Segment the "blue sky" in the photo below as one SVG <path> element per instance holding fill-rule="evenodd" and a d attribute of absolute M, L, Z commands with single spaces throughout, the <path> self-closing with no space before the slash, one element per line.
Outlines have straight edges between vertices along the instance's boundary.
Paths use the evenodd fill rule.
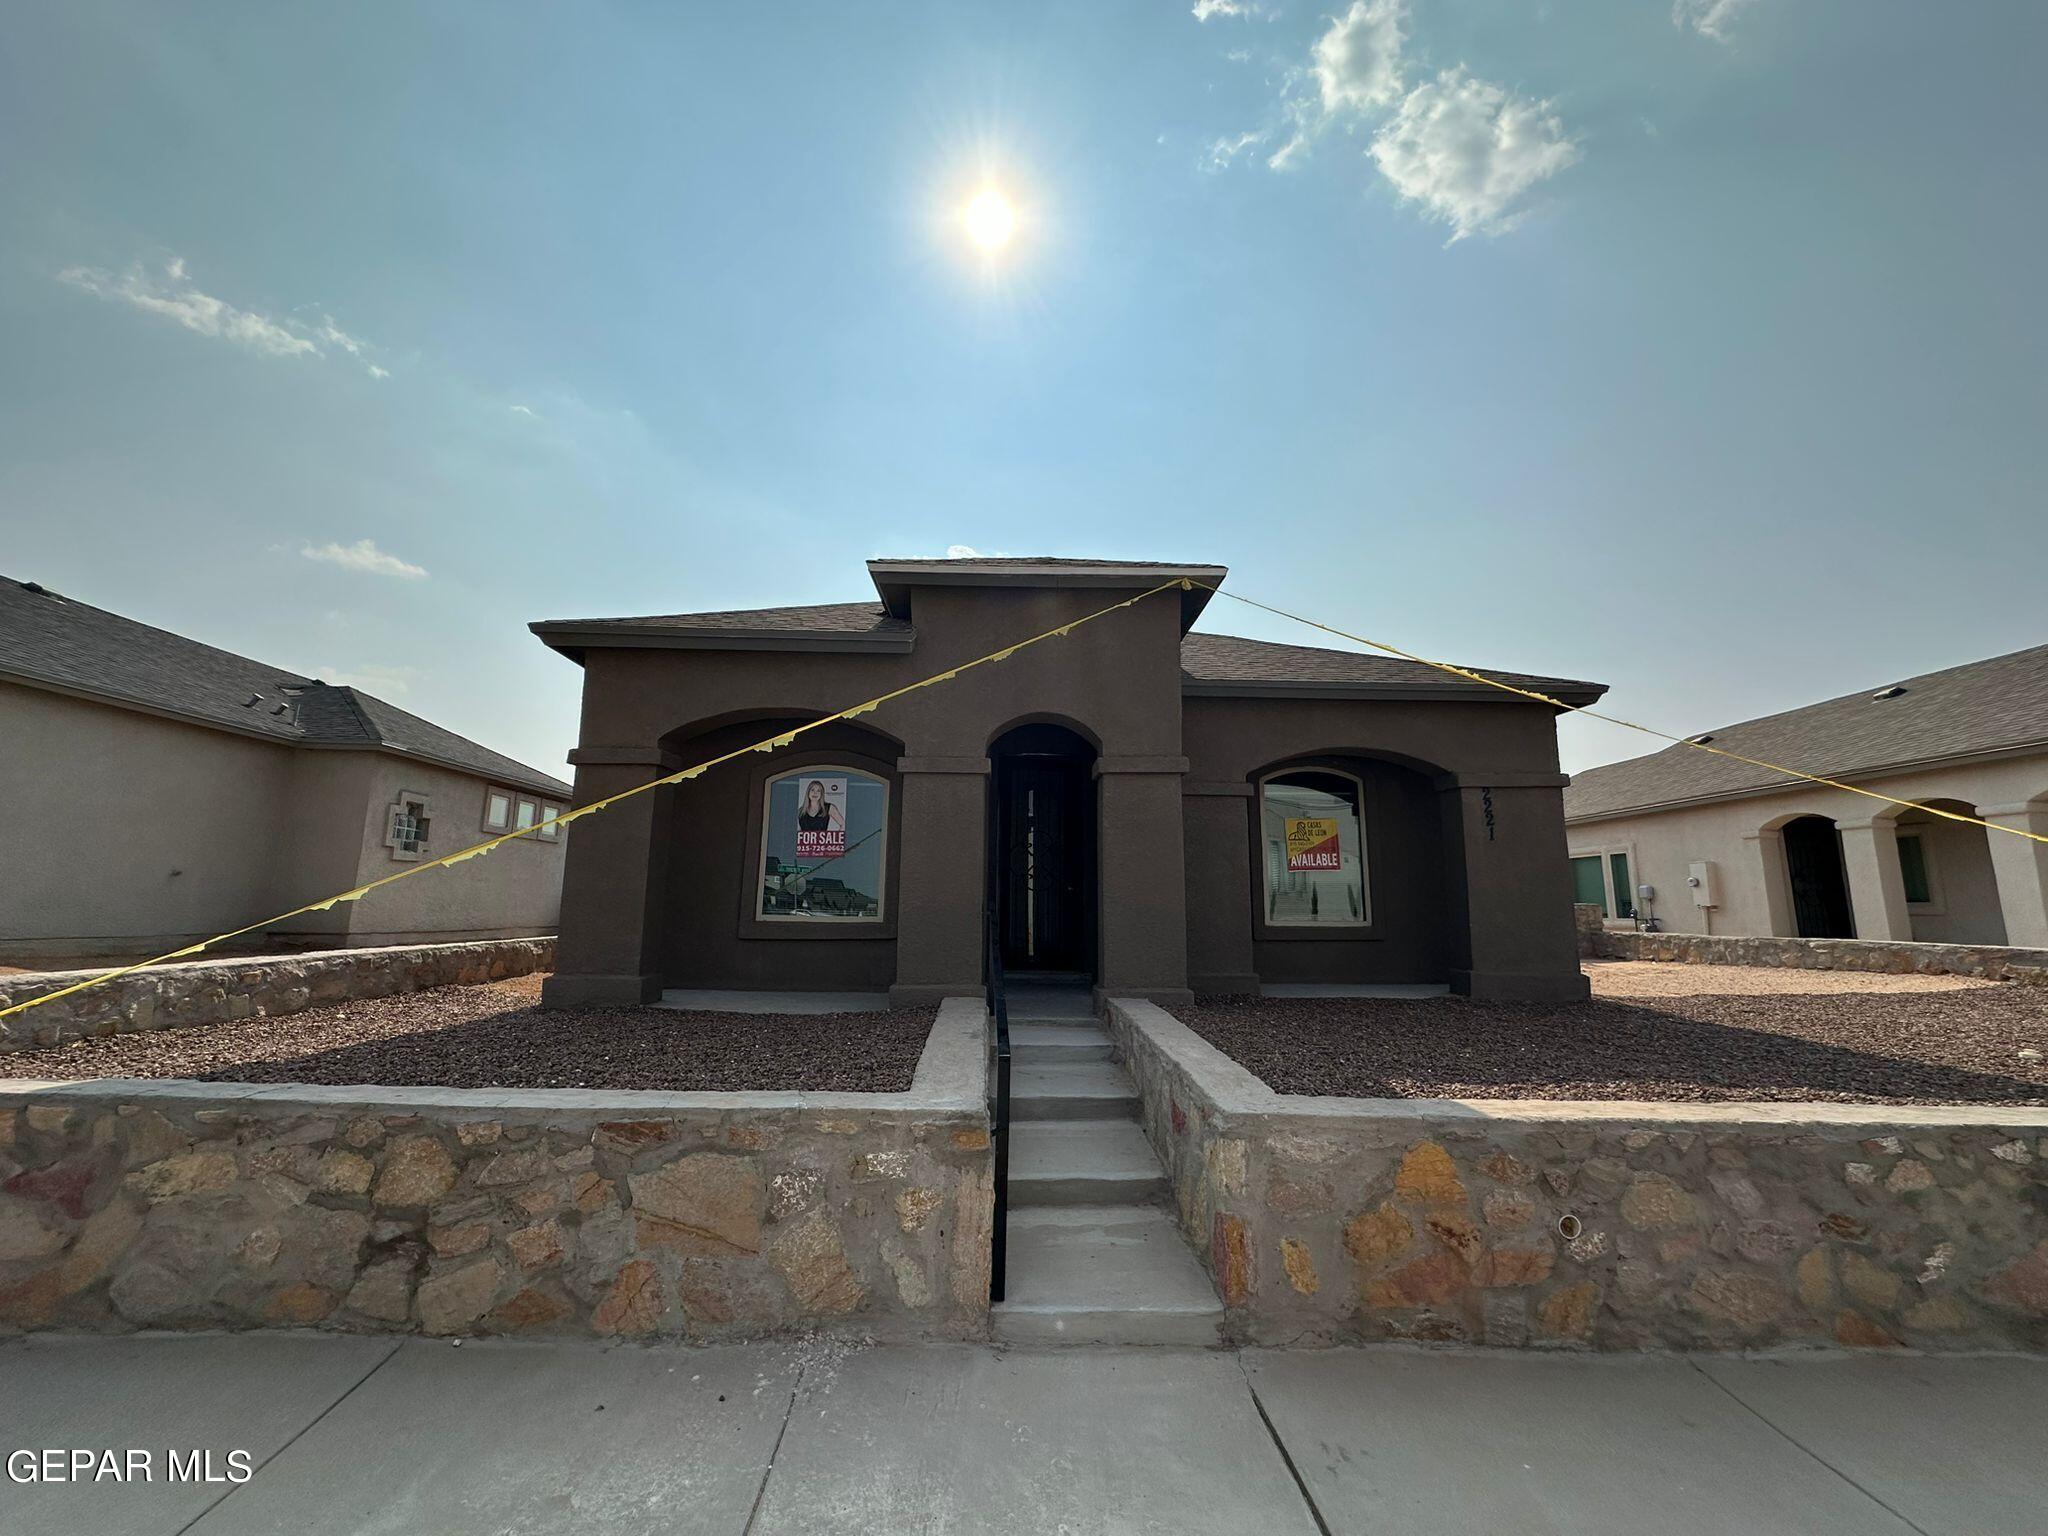
<path fill-rule="evenodd" d="M 1618 713 L 1689 731 L 2043 640 L 2043 185 L 2048 7 L 1808 0 L 1646 0 L 867 6 L 37 4 L 10 9 L 0 103 L 0 571 L 284 666 L 351 681 L 548 769 L 573 741 L 579 673 L 524 633 L 529 619 L 843 600 L 864 596 L 863 558 L 979 551 L 1221 561 L 1245 593 L 1448 658 L 1606 680 Z M 985 180 L 1019 205 L 1019 238 L 994 260 L 968 246 L 957 212 Z M 1625 732 L 1565 721 L 1568 768 L 1646 750 Z M 1282 622 L 1217 602 L 1203 627 L 1314 643 Z"/>

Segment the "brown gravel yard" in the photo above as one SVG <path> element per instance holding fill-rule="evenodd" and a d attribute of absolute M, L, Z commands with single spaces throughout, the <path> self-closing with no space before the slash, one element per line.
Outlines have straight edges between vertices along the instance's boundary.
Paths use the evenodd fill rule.
<path fill-rule="evenodd" d="M 2048 988 L 1961 979 L 1616 962 L 1589 966 L 1596 996 L 1585 1004 L 1489 1004 L 1448 997 L 1419 1000 L 1304 998 L 1229 1001 L 1173 1010 L 1186 1024 L 1280 1092 L 1365 1097 L 1620 1099 L 1675 1101 L 1823 1101 L 2048 1105 Z"/>
<path fill-rule="evenodd" d="M 648 1089 L 671 1091 L 902 1091 L 908 1088 L 936 1013 L 931 1007 L 858 1014 L 791 1015 L 685 1012 L 661 1009 L 539 1010 L 541 976 L 529 976 L 487 985 L 455 986 L 215 1026 L 136 1033 L 35 1052 L 0 1054 L 0 1077 L 68 1079 L 99 1077 L 193 1078 L 220 1081 L 349 1085 Z"/>

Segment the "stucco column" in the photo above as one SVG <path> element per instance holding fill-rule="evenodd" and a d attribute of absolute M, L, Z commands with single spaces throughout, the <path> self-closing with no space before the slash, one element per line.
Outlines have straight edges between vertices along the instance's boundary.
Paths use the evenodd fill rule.
<path fill-rule="evenodd" d="M 2002 831 L 1985 832 L 2010 946 L 2048 950 L 2048 845 Z M 2048 803 L 1979 806 L 1976 814 L 1995 825 L 2048 837 Z"/>
<path fill-rule="evenodd" d="M 909 1005 L 955 996 L 979 996 L 983 987 L 987 787 L 989 760 L 984 756 L 905 756 L 896 763 L 900 777 L 900 864 L 897 882 L 896 977 L 890 993 L 892 1004 Z"/>
<path fill-rule="evenodd" d="M 1462 854 L 1452 882 L 1452 911 L 1462 910 L 1465 931 L 1454 948 L 1460 962 L 1450 972 L 1453 991 L 1480 999 L 1566 1002 L 1588 996 L 1591 989 L 1579 963 L 1561 795 L 1562 775 L 1502 775 L 1491 784 L 1464 773 L 1446 778 L 1440 786 L 1445 799 L 1445 832 Z"/>
<path fill-rule="evenodd" d="M 542 987 L 546 1006 L 629 1006 L 654 1000 L 663 988 L 660 921 L 664 909 L 673 789 L 661 788 L 639 795 L 572 825 L 564 834 L 565 863 L 556 969 Z M 679 765 L 657 749 L 578 748 L 569 755 L 577 767 L 574 802 L 578 807 L 645 783 Z"/>
<path fill-rule="evenodd" d="M 1797 936 L 1797 924 L 1791 901 L 1789 873 L 1782 835 L 1775 829 L 1745 835 L 1743 840 L 1749 848 L 1745 874 L 1760 880 L 1761 906 L 1765 922 L 1763 933 L 1770 936 Z M 1740 927 L 1730 930 L 1741 933 Z"/>
<path fill-rule="evenodd" d="M 1249 810 L 1255 794 L 1252 784 L 1189 780 L 1183 784 L 1189 967 L 1189 985 L 1196 995 L 1258 995 L 1262 989 L 1256 968 L 1253 940 L 1252 851 Z"/>
<path fill-rule="evenodd" d="M 1103 756 L 1094 765 L 1098 786 L 1098 996 L 1142 997 L 1161 1003 L 1189 1002 L 1185 860 L 1181 781 L 1189 765 L 1184 757 Z"/>
<path fill-rule="evenodd" d="M 1862 822 L 1837 822 L 1856 939 L 1910 943 L 1912 935 L 1894 824 L 1889 818 L 1873 818 Z"/>

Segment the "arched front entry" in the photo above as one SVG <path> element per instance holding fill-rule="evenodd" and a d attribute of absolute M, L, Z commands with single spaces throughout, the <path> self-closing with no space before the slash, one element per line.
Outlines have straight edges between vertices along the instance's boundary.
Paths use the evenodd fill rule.
<path fill-rule="evenodd" d="M 1005 972 L 1047 979 L 1094 979 L 1097 909 L 1095 748 L 1075 731 L 1054 723 L 1030 723 L 1011 728 L 991 742 L 990 878 Z"/>
<path fill-rule="evenodd" d="M 1781 829 L 1797 937 L 1804 938 L 1853 938 L 1855 931 L 1838 831 L 1833 820 L 1810 814 L 1792 819 Z"/>

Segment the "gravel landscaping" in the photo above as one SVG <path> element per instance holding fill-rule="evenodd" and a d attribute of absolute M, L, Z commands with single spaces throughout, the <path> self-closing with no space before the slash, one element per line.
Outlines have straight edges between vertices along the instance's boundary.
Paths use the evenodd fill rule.
<path fill-rule="evenodd" d="M 907 1090 L 937 1013 L 930 1007 L 869 1013 L 796 1015 L 689 1012 L 652 1008 L 540 1010 L 541 976 L 481 985 L 447 987 L 233 1023 L 93 1039 L 57 1049 L 0 1054 L 0 1077 L 65 1079 L 129 1077 L 334 1085 L 643 1089 L 670 1091 L 794 1091 L 895 1092 Z"/>
<path fill-rule="evenodd" d="M 1743 991 L 1715 992 L 1708 967 L 1635 965 L 1597 967 L 1593 1000 L 1569 1005 L 1491 1004 L 1449 997 L 1414 1000 L 1316 998 L 1221 1001 L 1173 1010 L 1188 1026 L 1282 1093 L 1366 1097 L 1613 1099 L 1676 1101 L 1818 1101 L 2048 1105 L 2048 988 L 1933 978 L 1859 977 L 1884 985 L 1851 991 L 1831 976 L 1826 985 L 1761 991 L 1746 977 Z M 1911 979 L 1940 985 L 1898 986 Z"/>

